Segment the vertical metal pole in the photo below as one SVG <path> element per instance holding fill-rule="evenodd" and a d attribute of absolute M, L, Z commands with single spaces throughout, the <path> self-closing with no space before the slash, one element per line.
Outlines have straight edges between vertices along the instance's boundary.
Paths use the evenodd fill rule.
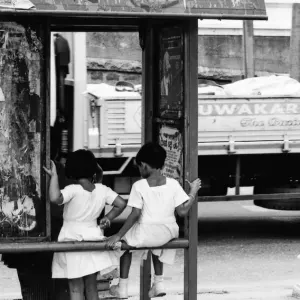
<path fill-rule="evenodd" d="M 50 74 L 50 125 L 53 126 L 55 122 L 56 118 L 57 100 L 56 101 L 57 96 L 56 87 L 56 68 L 55 59 L 54 40 L 54 34 L 52 31 L 51 35 L 50 40 L 51 38 L 50 44 L 51 42 L 50 49 L 50 62 L 49 66 Z"/>
<path fill-rule="evenodd" d="M 235 186 L 236 186 L 235 190 L 235 194 L 238 195 L 240 194 L 240 182 L 241 166 L 241 158 L 242 157 L 238 156 L 236 158 L 236 169 L 235 176 L 236 174 L 235 181 Z"/>
<path fill-rule="evenodd" d="M 244 70 L 245 78 L 253 77 L 255 76 L 254 55 L 254 43 L 253 24 L 253 20 L 244 20 L 243 23 L 243 40 L 244 66 Z"/>
<path fill-rule="evenodd" d="M 45 117 L 45 124 L 46 122 L 45 129 L 43 139 L 45 143 L 46 153 L 46 162 L 41 162 L 42 164 L 46 163 L 47 166 L 50 166 L 50 118 L 51 118 L 50 114 L 51 96 L 50 97 L 51 85 L 50 83 L 51 77 L 50 71 L 51 43 L 50 21 L 48 18 L 42 26 L 44 30 L 44 54 L 45 62 L 43 70 L 43 80 L 44 78 L 43 87 L 43 91 L 46 100 L 43 104 L 43 114 Z M 46 236 L 51 240 L 51 220 L 50 205 L 50 201 L 48 201 L 48 188 L 47 190 L 49 178 L 44 172 L 42 172 L 44 179 L 44 183 L 47 187 L 42 189 L 45 193 L 45 199 L 47 199 L 46 204 Z"/>
<path fill-rule="evenodd" d="M 294 3 L 293 5 L 292 18 L 292 27 L 291 31 L 290 48 L 290 77 L 299 81 L 300 81 L 300 3 Z"/>
<path fill-rule="evenodd" d="M 73 151 L 84 147 L 87 148 L 88 144 L 87 103 L 84 93 L 86 90 L 86 84 L 87 80 L 86 75 L 86 44 L 86 33 L 82 32 L 73 33 L 73 39 L 72 50 L 75 64 L 74 65 L 74 109 L 73 132 L 77 132 L 73 136 Z"/>
<path fill-rule="evenodd" d="M 155 80 L 154 63 L 155 65 L 154 58 L 154 29 L 152 24 L 149 20 L 144 29 L 143 35 L 144 43 L 144 47 L 142 57 L 142 88 L 143 86 L 142 95 L 142 144 L 149 142 L 153 140 L 153 120 L 154 98 Z"/>
<path fill-rule="evenodd" d="M 140 269 L 140 300 L 150 300 L 148 293 L 150 289 L 151 285 L 151 253 L 152 252 L 148 251 L 147 259 L 142 261 Z"/>
<path fill-rule="evenodd" d="M 154 83 L 154 40 L 153 27 L 150 21 L 145 26 L 142 38 L 144 39 L 143 48 L 144 46 L 142 57 L 142 85 L 143 89 L 142 100 L 142 145 L 146 142 L 152 141 L 153 137 L 153 105 L 154 101 L 153 97 Z M 151 255 L 149 250 L 147 260 L 143 260 L 140 269 L 140 300 L 149 300 L 148 293 L 151 286 Z"/>
<path fill-rule="evenodd" d="M 197 77 L 198 71 L 198 19 L 192 19 L 185 22 L 185 30 L 184 47 L 185 51 L 184 58 L 184 91 L 185 113 L 185 153 L 184 157 L 185 167 L 185 178 L 191 181 L 198 177 L 198 96 L 197 87 L 198 81 Z M 198 203 L 196 201 L 190 211 L 185 223 L 185 235 L 189 240 L 189 248 L 184 250 L 184 300 L 197 300 L 197 257 L 198 235 Z"/>

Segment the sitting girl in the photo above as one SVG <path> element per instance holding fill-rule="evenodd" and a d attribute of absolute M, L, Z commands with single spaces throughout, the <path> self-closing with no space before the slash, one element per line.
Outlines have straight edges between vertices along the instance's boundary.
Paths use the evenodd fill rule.
<path fill-rule="evenodd" d="M 128 206 L 132 207 L 131 213 L 118 233 L 110 237 L 108 241 L 108 246 L 111 247 L 122 239 L 129 245 L 137 248 L 142 247 L 154 247 L 161 246 L 173 239 L 179 237 L 179 228 L 176 222 L 175 210 L 179 216 L 185 216 L 188 212 L 195 200 L 198 191 L 201 186 L 201 182 L 199 178 L 190 183 L 190 193 L 187 195 L 176 179 L 167 178 L 161 174 L 161 170 L 164 165 L 166 157 L 166 152 L 159 144 L 153 143 L 147 143 L 138 152 L 136 158 L 136 163 L 139 169 L 142 179 L 134 183 L 128 201 Z M 152 257 L 155 275 L 153 285 L 149 292 L 149 297 L 155 297 L 164 296 L 165 292 L 162 279 L 163 273 L 163 263 L 173 264 L 175 259 L 176 250 L 168 249 L 162 250 L 152 250 Z M 118 298 L 128 298 L 128 278 L 132 255 L 131 251 L 125 251 L 120 260 L 120 277 L 119 284 L 115 285 L 110 288 L 110 294 Z"/>
<path fill-rule="evenodd" d="M 51 169 L 44 168 L 47 174 L 51 175 L 49 190 L 49 197 L 51 202 L 60 205 L 64 205 L 63 220 L 63 224 L 58 239 L 59 242 L 66 241 L 100 241 L 104 239 L 102 228 L 109 226 L 111 221 L 119 215 L 126 208 L 126 202 L 108 187 L 100 183 L 94 183 L 95 180 L 99 181 L 100 171 L 97 161 L 92 152 L 85 150 L 78 150 L 69 154 L 67 158 L 65 170 L 67 177 L 73 180 L 74 184 L 67 185 L 63 190 L 59 190 L 58 178 L 55 165 L 51 160 Z M 98 271 L 102 275 L 107 273 L 116 268 L 119 262 L 119 257 L 115 251 L 85 251 L 81 252 L 66 252 L 54 253 L 52 265 L 52 278 L 69 278 L 70 300 L 98 300 L 98 295 L 96 279 Z M 113 205 L 112 209 L 100 222 L 100 228 L 97 224 L 97 220 L 106 204 Z"/>

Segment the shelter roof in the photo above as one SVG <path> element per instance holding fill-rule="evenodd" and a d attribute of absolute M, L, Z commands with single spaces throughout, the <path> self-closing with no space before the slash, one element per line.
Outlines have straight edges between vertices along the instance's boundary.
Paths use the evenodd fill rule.
<path fill-rule="evenodd" d="M 256 19 L 267 20 L 265 0 L 74 0 L 0 0 L 0 12 L 7 11 L 12 11 L 16 14 L 25 14 L 25 12 L 32 12 L 33 14 L 54 16 L 58 15 L 75 16 L 92 16 L 138 18 L 166 17 L 181 18 L 185 18 L 190 17 L 202 19 Z"/>

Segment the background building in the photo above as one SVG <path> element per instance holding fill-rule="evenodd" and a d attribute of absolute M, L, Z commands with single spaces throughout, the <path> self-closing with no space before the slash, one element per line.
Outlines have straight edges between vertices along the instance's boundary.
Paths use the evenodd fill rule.
<path fill-rule="evenodd" d="M 243 74 L 243 58 L 242 35 L 243 23 L 239 20 L 199 20 L 198 57 L 198 70 L 199 78 L 208 78 L 222 82 L 227 82 L 241 78 Z M 120 80 L 127 80 L 135 83 L 141 83 L 141 50 L 139 44 L 138 33 L 106 33 L 87 33 L 87 55 L 88 83 L 94 83 L 101 82 L 114 83 Z M 272 74 L 289 74 L 289 57 L 290 37 L 292 14 L 292 4 L 300 1 L 290 0 L 265 0 L 269 19 L 268 21 L 254 21 L 254 46 L 255 72 L 256 76 Z M 113 59 L 113 57 L 118 57 L 118 59 Z"/>

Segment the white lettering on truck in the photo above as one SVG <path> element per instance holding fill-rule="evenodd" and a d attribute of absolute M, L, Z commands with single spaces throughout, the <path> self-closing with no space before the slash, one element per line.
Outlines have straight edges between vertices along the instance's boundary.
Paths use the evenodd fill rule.
<path fill-rule="evenodd" d="M 238 111 L 238 115 L 243 115 L 245 114 L 252 115 L 253 113 L 250 108 L 247 104 L 243 104 Z"/>
<path fill-rule="evenodd" d="M 298 129 L 300 126 L 300 103 L 275 102 L 267 101 L 265 103 L 257 102 L 251 102 L 245 99 L 244 103 L 240 101 L 236 103 L 220 103 L 221 100 L 215 103 L 209 102 L 207 103 L 199 101 L 199 121 L 204 125 L 203 129 L 210 130 L 224 131 L 229 128 L 235 128 L 235 130 L 246 130 L 250 129 L 255 130 L 259 130 Z"/>
<path fill-rule="evenodd" d="M 202 116 L 208 115 L 212 115 L 213 108 L 212 105 L 199 105 L 199 113 L 198 111 L 199 115 L 204 115 Z"/>
<path fill-rule="evenodd" d="M 296 103 L 255 103 L 248 103 L 230 104 L 227 103 L 223 104 L 217 103 L 219 104 L 199 104 L 199 116 L 220 116 L 249 115 L 247 116 L 254 115 L 273 115 L 296 114 L 300 114 L 300 104 Z"/>
<path fill-rule="evenodd" d="M 267 114 L 266 108 L 266 104 L 254 104 L 254 113 L 257 115 L 263 114 Z"/>
<path fill-rule="evenodd" d="M 298 113 L 297 108 L 297 104 L 293 103 L 288 103 L 287 106 L 287 113 L 292 113 L 296 114 Z"/>
<path fill-rule="evenodd" d="M 223 115 L 225 114 L 230 115 L 234 114 L 234 113 L 236 109 L 237 105 L 234 104 L 229 106 L 227 105 L 214 105 L 215 110 L 218 115 Z"/>

